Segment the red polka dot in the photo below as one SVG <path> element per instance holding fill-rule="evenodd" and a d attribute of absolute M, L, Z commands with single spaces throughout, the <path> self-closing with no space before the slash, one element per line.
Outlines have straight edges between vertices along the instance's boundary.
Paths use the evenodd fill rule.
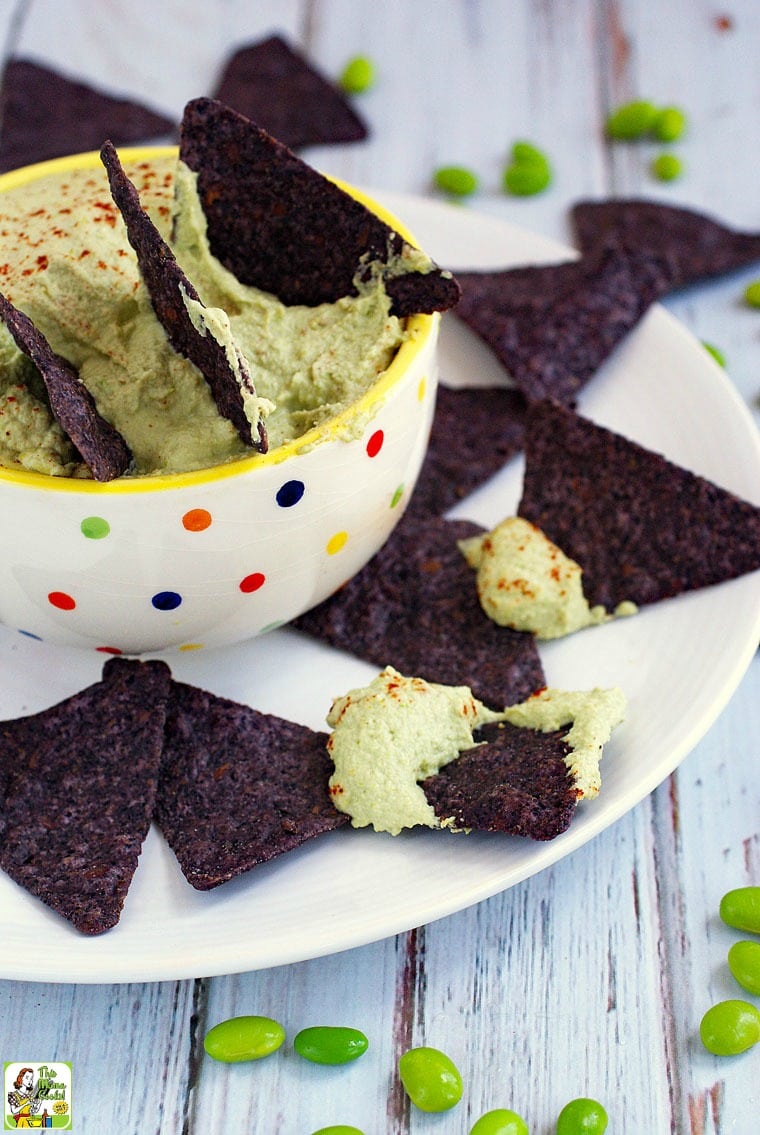
<path fill-rule="evenodd" d="M 186 512 L 182 518 L 182 523 L 186 530 L 196 532 L 205 530 L 211 525 L 212 521 L 211 515 L 206 509 L 200 508 L 194 508 Z"/>
<path fill-rule="evenodd" d="M 58 591 L 54 591 L 48 594 L 48 600 L 51 605 L 61 610 L 68 611 L 73 610 L 76 606 L 76 602 L 73 597 L 66 593 Z"/>
<path fill-rule="evenodd" d="M 119 648 L 107 646 L 100 646 L 95 648 L 97 652 L 113 655 L 117 656 L 122 654 L 122 650 Z"/>
<path fill-rule="evenodd" d="M 264 585 L 266 578 L 264 574 L 259 572 L 254 572 L 247 576 L 241 581 L 239 586 L 241 591 L 245 593 L 251 593 L 257 591 Z"/>
<path fill-rule="evenodd" d="M 371 458 L 374 458 L 380 451 L 384 443 L 384 431 L 380 429 L 372 434 L 367 443 L 366 448 L 367 455 Z"/>

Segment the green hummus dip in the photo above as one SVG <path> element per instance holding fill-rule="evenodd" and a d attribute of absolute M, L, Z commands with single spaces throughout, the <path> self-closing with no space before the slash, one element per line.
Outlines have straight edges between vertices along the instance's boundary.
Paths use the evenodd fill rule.
<path fill-rule="evenodd" d="M 449 687 L 403 676 L 388 666 L 366 687 L 353 690 L 334 701 L 326 721 L 333 728 L 326 745 L 335 767 L 329 782 L 331 797 L 336 808 L 350 816 L 353 827 L 369 826 L 394 835 L 411 826 L 443 827 L 418 782 L 432 775 L 474 744 L 473 732 L 488 722 L 501 721 L 546 732 L 570 726 L 564 738 L 571 750 L 566 761 L 578 799 L 598 795 L 600 782 L 599 767 L 603 746 L 625 715 L 626 701 L 620 689 L 607 689 L 573 692 L 549 688 L 501 712 L 492 711 L 475 699 L 468 687 Z"/>
<path fill-rule="evenodd" d="M 55 351 L 71 362 L 92 394 L 100 413 L 123 435 L 134 454 L 134 474 L 169 473 L 206 467 L 251 454 L 230 422 L 219 415 L 204 378 L 191 362 L 174 353 L 154 313 L 120 214 L 111 197 L 104 169 L 94 168 L 50 176 L 0 194 L 0 231 L 6 261 L 0 264 L 0 290 L 39 327 Z M 266 411 L 270 450 L 300 436 L 355 401 L 387 367 L 405 336 L 404 322 L 389 314 L 389 301 L 378 274 L 361 285 L 358 295 L 315 307 L 287 306 L 271 295 L 239 283 L 210 253 L 193 172 L 172 157 L 124 166 L 140 193 L 141 201 L 202 298 L 211 332 L 222 340 L 231 335 L 248 362 L 257 396 Z M 4 325 L 0 322 L 0 464 L 60 476 L 89 476 L 67 438 L 54 422 L 36 369 L 20 354 Z"/>
<path fill-rule="evenodd" d="M 545 536 L 539 528 L 519 517 L 508 517 L 489 533 L 458 542 L 468 564 L 477 571 L 476 583 L 479 599 L 484 612 L 499 625 L 535 634 L 538 639 L 546 640 L 564 636 L 586 627 L 608 622 L 611 618 L 632 615 L 637 609 L 634 603 L 622 602 L 611 616 L 603 606 L 590 606 L 583 592 L 581 567 Z"/>

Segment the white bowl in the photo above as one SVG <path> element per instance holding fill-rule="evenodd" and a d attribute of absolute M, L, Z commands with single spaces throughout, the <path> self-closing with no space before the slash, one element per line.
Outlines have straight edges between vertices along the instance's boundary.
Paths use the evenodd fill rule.
<path fill-rule="evenodd" d="M 230 644 L 280 626 L 323 600 L 360 569 L 381 547 L 404 512 L 422 464 L 433 414 L 437 376 L 436 348 L 440 315 L 415 315 L 408 321 L 409 335 L 389 367 L 365 395 L 339 415 L 291 443 L 239 461 L 190 473 L 126 478 L 103 484 L 0 468 L 0 513 L 4 535 L 0 547 L 0 622 L 42 640 L 117 653 L 138 653 L 175 648 L 186 650 Z M 100 164 L 96 153 L 47 162 L 0 176 L 0 192 L 61 169 Z M 343 186 L 412 243 L 401 223 L 363 194 Z M 123 154 L 137 160 L 167 151 L 128 150 Z"/>

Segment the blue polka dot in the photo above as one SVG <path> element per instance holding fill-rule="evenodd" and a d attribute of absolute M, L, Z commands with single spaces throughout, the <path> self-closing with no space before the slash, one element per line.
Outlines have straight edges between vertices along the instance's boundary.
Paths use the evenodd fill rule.
<path fill-rule="evenodd" d="M 24 636 L 38 641 L 43 641 L 41 637 L 35 633 L 23 629 L 19 629 L 19 633 Z"/>
<path fill-rule="evenodd" d="M 276 497 L 277 504 L 281 507 L 288 508 L 293 506 L 300 502 L 305 492 L 305 486 L 302 481 L 294 479 L 284 483 L 277 492 Z"/>
<path fill-rule="evenodd" d="M 158 610 L 165 611 L 170 611 L 174 610 L 180 606 L 182 602 L 182 598 L 178 593 L 171 591 L 163 591 L 154 595 L 151 601 L 153 606 Z"/>

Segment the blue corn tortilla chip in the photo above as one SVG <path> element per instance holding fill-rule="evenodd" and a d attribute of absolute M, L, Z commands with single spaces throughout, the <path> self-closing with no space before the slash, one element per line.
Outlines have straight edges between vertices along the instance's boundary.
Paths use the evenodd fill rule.
<path fill-rule="evenodd" d="M 471 571 L 457 545 L 457 541 L 485 531 L 467 520 L 404 518 L 380 552 L 332 597 L 294 621 L 293 627 L 382 668 L 390 664 L 403 673 L 446 685 L 469 686 L 477 698 L 489 706 L 505 706 L 522 700 L 546 684 L 534 637 L 497 626 L 484 614 L 472 584 Z"/>
<path fill-rule="evenodd" d="M 528 402 L 551 398 L 571 406 L 584 386 L 655 301 L 671 287 L 671 273 L 664 258 L 606 244 L 579 260 L 493 271 L 456 272 L 463 293 L 454 313 L 488 344 Z"/>
<path fill-rule="evenodd" d="M 197 889 L 208 890 L 319 835 L 342 826 L 349 819 L 334 808 L 327 787 L 332 765 L 326 749 L 327 735 L 188 685 L 176 682 L 172 685 L 155 816 L 189 883 Z"/>
<path fill-rule="evenodd" d="M 112 137 L 119 146 L 140 143 L 176 134 L 177 122 L 142 104 L 130 99 L 117 97 L 83 82 L 67 77 L 48 67 L 26 58 L 14 58 L 7 63 L 2 79 L 0 122 L 0 172 L 48 159 L 98 148 L 106 137 Z"/>
<path fill-rule="evenodd" d="M 241 46 L 227 60 L 213 95 L 214 99 L 259 123 L 270 134 L 292 149 L 312 145 L 361 141 L 368 135 L 367 127 L 338 86 L 325 77 L 299 52 L 294 49 L 278 34 L 259 41 Z"/>
<path fill-rule="evenodd" d="M 25 314 L 13 306 L 5 296 L 0 293 L 0 316 L 20 350 L 34 363 L 44 383 L 53 416 L 69 437 L 97 481 L 106 482 L 118 477 L 128 469 L 132 459 L 131 451 L 120 433 L 98 412 L 94 399 L 73 367 L 63 358 L 54 352 L 45 337 Z"/>
<path fill-rule="evenodd" d="M 474 735 L 477 746 L 464 752 L 434 775 L 419 783 L 438 818 L 456 829 L 506 833 L 544 841 L 553 839 L 568 828 L 575 812 L 578 794 L 569 775 L 565 759 L 571 749 L 563 739 L 565 731 L 546 733 L 505 723 L 484 724 Z"/>
<path fill-rule="evenodd" d="M 455 389 L 440 384 L 437 391 L 435 412 L 427 452 L 405 516 L 440 516 L 484 483 L 522 449 L 526 400 L 518 390 L 502 387 L 475 387 Z"/>
<path fill-rule="evenodd" d="M 254 394 L 253 383 L 244 357 L 238 350 L 238 373 L 232 368 L 225 349 L 210 333 L 202 334 L 194 325 L 185 303 L 184 296 L 202 305 L 196 289 L 184 274 L 171 250 L 141 205 L 138 192 L 123 170 L 114 146 L 109 140 L 101 148 L 101 158 L 107 172 L 112 195 L 125 221 L 129 240 L 136 253 L 141 274 L 148 290 L 155 313 L 161 323 L 174 350 L 194 363 L 206 379 L 220 414 L 232 422 L 242 440 L 262 452 L 267 450 L 266 430 L 261 417 L 254 428 L 245 413 L 241 382 Z"/>
<path fill-rule="evenodd" d="M 571 217 L 579 247 L 586 253 L 611 240 L 621 248 L 652 253 L 668 263 L 673 289 L 760 262 L 760 231 L 738 231 L 701 212 L 658 201 L 642 199 L 613 199 L 601 201 L 581 201 L 572 206 Z"/>
<path fill-rule="evenodd" d="M 163 730 L 171 678 L 164 662 L 109 659 L 100 681 L 41 713 L 0 723 L 0 865 L 16 882 L 86 934 L 100 934 L 117 924 L 153 813 L 163 741 Z"/>
<path fill-rule="evenodd" d="M 590 604 L 603 604 L 609 611 L 625 599 L 641 605 L 728 580 L 760 568 L 760 509 L 662 456 L 557 404 L 548 401 L 531 406 L 526 422 L 524 482 L 518 514 L 538 527 L 583 569 L 583 590 Z"/>
<path fill-rule="evenodd" d="M 386 265 L 385 282 L 393 313 L 399 316 L 444 310 L 453 306 L 459 298 L 459 286 L 452 276 L 431 263 L 428 271 L 405 271 L 403 257 L 413 251 L 398 233 L 251 120 L 215 100 L 200 98 L 187 103 L 180 128 L 180 157 L 197 176 L 197 187 L 207 223 L 208 240 L 212 252 L 240 281 L 276 295 L 283 303 L 313 306 L 355 293 L 355 277 L 368 260 Z"/>

